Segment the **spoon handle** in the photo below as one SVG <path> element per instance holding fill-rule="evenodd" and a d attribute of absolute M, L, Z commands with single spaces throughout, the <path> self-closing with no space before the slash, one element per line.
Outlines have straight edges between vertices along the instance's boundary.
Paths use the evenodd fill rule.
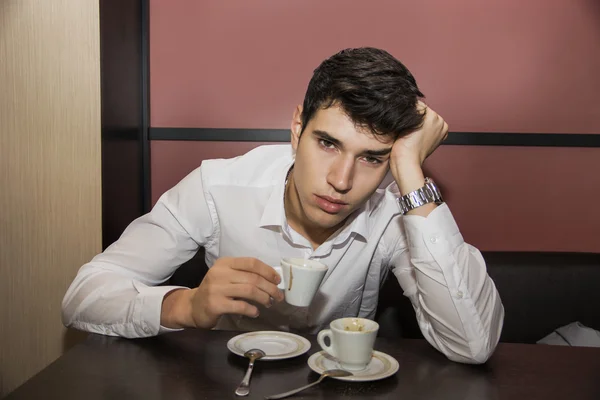
<path fill-rule="evenodd" d="M 301 387 L 282 393 L 265 397 L 266 400 L 272 400 L 281 399 L 292 395 L 302 391 L 318 384 L 325 378 L 325 375 L 321 375 L 317 381 L 311 383 Z"/>
<path fill-rule="evenodd" d="M 248 366 L 246 373 L 242 381 L 234 393 L 238 396 L 246 396 L 250 393 L 249 386 L 250 378 L 253 370 L 254 364 L 254 359 L 251 359 Z"/>

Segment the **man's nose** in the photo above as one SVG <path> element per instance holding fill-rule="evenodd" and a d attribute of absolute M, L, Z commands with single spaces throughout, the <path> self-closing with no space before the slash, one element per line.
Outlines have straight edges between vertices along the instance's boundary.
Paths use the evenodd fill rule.
<path fill-rule="evenodd" d="M 352 187 L 354 171 L 354 160 L 350 158 L 340 158 L 336 162 L 332 164 L 329 172 L 327 178 L 328 183 L 333 187 L 334 187 L 337 192 L 344 193 L 348 192 Z"/>

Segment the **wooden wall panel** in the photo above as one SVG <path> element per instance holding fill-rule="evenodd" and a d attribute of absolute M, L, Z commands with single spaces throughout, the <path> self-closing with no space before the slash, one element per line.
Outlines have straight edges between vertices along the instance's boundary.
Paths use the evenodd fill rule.
<path fill-rule="evenodd" d="M 4 0 L 0 5 L 0 277 L 0 397 L 6 394 L 58 357 L 73 342 L 61 322 L 61 299 L 79 267 L 101 249 L 100 104 L 98 1 L 88 0 L 58 0 L 52 1 Z"/>

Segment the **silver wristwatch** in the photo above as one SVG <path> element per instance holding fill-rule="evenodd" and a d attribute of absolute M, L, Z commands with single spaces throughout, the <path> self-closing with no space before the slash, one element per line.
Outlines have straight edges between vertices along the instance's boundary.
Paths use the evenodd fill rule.
<path fill-rule="evenodd" d="M 401 214 L 403 215 L 412 210 L 423 205 L 434 202 L 437 204 L 443 203 L 443 198 L 437 186 L 433 180 L 429 178 L 425 178 L 425 185 L 422 187 L 397 199 L 401 210 Z"/>

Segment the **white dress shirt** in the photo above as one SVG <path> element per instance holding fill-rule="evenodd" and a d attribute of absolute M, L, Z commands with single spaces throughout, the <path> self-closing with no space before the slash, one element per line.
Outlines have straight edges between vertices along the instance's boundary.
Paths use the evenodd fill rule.
<path fill-rule="evenodd" d="M 316 333 L 334 319 L 346 316 L 374 318 L 381 284 L 390 270 L 396 276 L 406 296 L 410 298 L 424 337 L 451 360 L 474 363 L 484 362 L 492 353 L 498 342 L 505 313 L 497 291 L 486 271 L 485 261 L 478 250 L 464 242 L 447 204 L 440 205 L 426 217 L 411 215 L 401 216 L 397 202 L 398 190 L 395 182 L 378 189 L 368 201 L 348 219 L 347 223 L 327 241 L 314 250 L 308 241 L 287 224 L 283 203 L 285 177 L 294 161 L 291 145 L 261 146 L 240 157 L 205 161 L 174 187 L 161 196 L 151 212 L 133 221 L 116 242 L 81 268 L 63 299 L 63 321 L 65 325 L 90 332 L 128 337 L 144 337 L 171 331 L 159 324 L 163 296 L 176 287 L 158 285 L 167 280 L 180 265 L 192 258 L 201 246 L 205 248 L 206 262 L 210 268 L 218 257 L 255 257 L 271 266 L 278 265 L 281 257 L 299 257 L 317 260 L 330 267 L 310 307 L 300 308 L 281 302 L 268 309 L 260 306 L 260 315 L 257 319 L 225 314 L 219 322 L 216 329 L 253 330 L 279 330 Z"/>

